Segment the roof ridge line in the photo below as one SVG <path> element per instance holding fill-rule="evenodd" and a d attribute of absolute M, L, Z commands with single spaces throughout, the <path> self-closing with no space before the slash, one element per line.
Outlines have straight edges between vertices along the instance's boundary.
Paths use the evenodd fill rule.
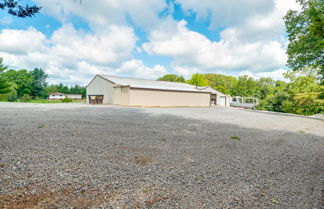
<path fill-rule="evenodd" d="M 169 83 L 177 83 L 184 84 L 192 86 L 194 86 L 194 85 L 186 83 L 179 82 L 163 81 L 156 80 L 150 79 L 140 78 L 128 77 L 116 76 L 110 75 L 100 74 L 96 74 L 99 76 L 105 76 L 119 78 L 124 79 L 122 78 L 131 79 L 143 80 L 152 81 L 162 82 Z"/>

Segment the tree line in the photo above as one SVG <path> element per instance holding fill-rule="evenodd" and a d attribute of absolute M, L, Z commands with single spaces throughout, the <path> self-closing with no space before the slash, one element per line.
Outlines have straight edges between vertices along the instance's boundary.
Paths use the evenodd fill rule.
<path fill-rule="evenodd" d="M 84 99 L 86 95 L 86 90 L 84 86 L 76 85 L 72 86 L 68 86 L 61 83 L 57 84 L 48 85 L 47 80 L 48 76 L 43 69 L 39 68 L 34 68 L 33 70 L 29 71 L 25 69 L 18 70 L 10 69 L 2 63 L 4 59 L 0 58 L 0 101 L 16 101 L 21 98 L 40 99 L 44 99 L 48 98 L 49 93 L 58 92 L 69 94 L 81 94 Z"/>
<path fill-rule="evenodd" d="M 168 74 L 156 79 L 162 81 L 181 82 L 191 84 L 197 86 L 209 86 L 221 92 L 232 96 L 255 97 L 259 99 L 260 105 L 257 107 L 261 110 L 301 114 L 308 115 L 324 112 L 324 87 L 321 83 L 322 78 L 320 71 L 309 68 L 301 71 L 297 73 L 293 71 L 289 71 L 284 75 L 287 81 L 275 80 L 271 78 L 263 78 L 255 79 L 246 75 L 237 77 L 219 74 L 193 74 L 191 78 L 187 80 L 183 77 L 175 74 Z M 24 69 L 18 70 L 8 69 L 8 67 L 2 64 L 2 58 L 0 58 L 0 101 L 16 101 L 23 98 L 40 99 L 47 99 L 49 93 L 58 92 L 69 94 L 81 94 L 84 99 L 86 95 L 86 90 L 84 86 L 75 85 L 73 86 L 68 86 L 61 83 L 49 85 L 46 81 L 48 76 L 42 69 L 36 68 L 30 71 Z"/>
<path fill-rule="evenodd" d="M 237 77 L 219 74 L 193 74 L 190 79 L 186 80 L 181 76 L 174 74 L 169 74 L 159 78 L 156 80 L 165 81 L 188 83 L 197 86 L 209 86 L 225 94 L 233 96 L 254 97 L 259 99 L 259 104 L 258 109 L 271 111 L 291 113 L 306 115 L 310 115 L 324 112 L 324 87 L 320 82 L 318 72 L 313 70 L 305 70 L 297 74 L 292 71 L 285 73 L 285 78 L 289 81 L 276 80 L 264 77 L 264 78 L 255 79 L 246 75 Z"/>

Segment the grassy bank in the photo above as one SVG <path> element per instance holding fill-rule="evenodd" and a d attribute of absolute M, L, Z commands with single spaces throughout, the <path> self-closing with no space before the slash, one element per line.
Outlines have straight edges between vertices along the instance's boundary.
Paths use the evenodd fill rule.
<path fill-rule="evenodd" d="M 21 100 L 17 99 L 19 100 L 15 101 L 16 102 L 34 103 L 85 103 L 85 100 L 77 101 L 72 100 L 74 101 L 65 102 L 60 100 L 53 100 L 41 99 L 37 99 L 26 101 Z M 8 101 L 0 101 L 3 102 L 10 102 Z"/>
<path fill-rule="evenodd" d="M 40 99 L 37 99 L 33 100 L 27 101 L 29 103 L 81 103 L 86 101 L 83 100 L 74 100 L 66 102 L 65 100 L 65 102 L 61 100 L 54 100 Z M 20 102 L 26 102 L 26 101 L 17 101 Z"/>

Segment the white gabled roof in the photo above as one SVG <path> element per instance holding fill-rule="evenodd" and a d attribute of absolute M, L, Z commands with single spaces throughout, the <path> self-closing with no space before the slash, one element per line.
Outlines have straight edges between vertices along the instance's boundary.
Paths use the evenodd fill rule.
<path fill-rule="evenodd" d="M 216 90 L 215 89 L 208 86 L 209 87 L 197 87 L 203 90 L 205 90 L 211 92 L 211 94 L 216 94 L 220 96 L 229 96 L 227 95 L 226 95 L 223 93 Z"/>
<path fill-rule="evenodd" d="M 199 89 L 201 88 L 196 88 L 196 86 L 185 83 L 171 82 L 163 81 L 159 81 L 146 79 L 132 78 L 122 77 L 103 75 L 97 75 L 117 85 L 124 86 L 129 86 L 132 88 L 154 89 L 164 90 L 183 91 L 205 92 L 210 92 L 209 90 Z"/>
<path fill-rule="evenodd" d="M 96 75 L 98 76 L 108 81 L 109 81 L 118 86 L 129 86 L 130 88 L 151 89 L 164 90 L 179 91 L 198 92 L 216 94 L 222 96 L 226 96 L 226 95 L 210 87 L 196 87 L 196 86 L 185 83 L 173 82 L 161 81 L 145 79 L 136 78 L 132 78 L 113 76 L 105 75 L 99 74 L 101 75 Z"/>

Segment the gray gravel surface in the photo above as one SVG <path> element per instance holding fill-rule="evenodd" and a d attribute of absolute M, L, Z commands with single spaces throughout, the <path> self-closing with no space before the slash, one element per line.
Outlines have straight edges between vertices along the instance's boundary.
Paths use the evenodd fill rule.
<path fill-rule="evenodd" d="M 228 108 L 131 108 L 107 106 L 91 106 L 83 104 L 40 104 L 0 103 L 0 208 L 252 208 L 277 208 L 308 209 L 323 208 L 324 164 L 323 146 L 324 142 L 323 121 L 290 115 L 275 114 Z"/>

